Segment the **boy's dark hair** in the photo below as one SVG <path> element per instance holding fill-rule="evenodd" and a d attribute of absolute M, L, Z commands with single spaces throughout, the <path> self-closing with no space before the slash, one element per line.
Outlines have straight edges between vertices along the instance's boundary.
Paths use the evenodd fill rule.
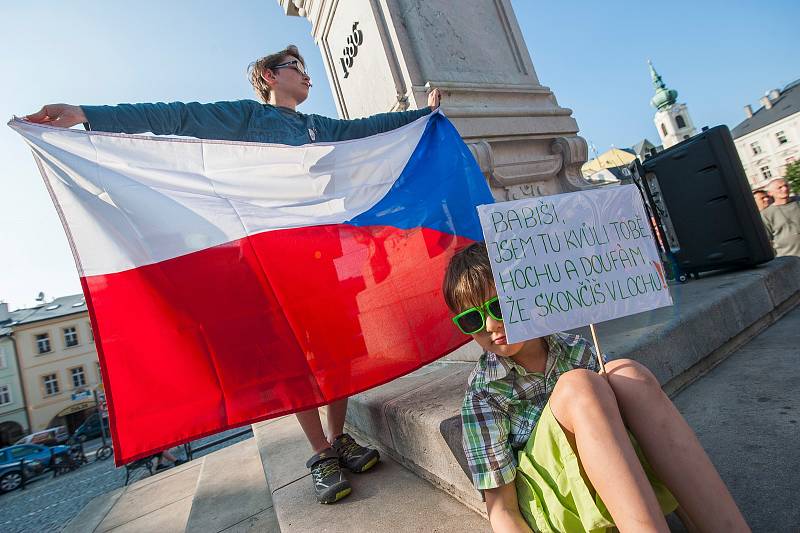
<path fill-rule="evenodd" d="M 305 62 L 298 49 L 295 45 L 290 44 L 284 49 L 278 52 L 263 57 L 251 63 L 248 67 L 248 77 L 259 99 L 264 103 L 269 103 L 271 90 L 263 78 L 264 72 L 269 69 L 286 61 L 288 57 L 297 58 L 305 67 Z"/>
<path fill-rule="evenodd" d="M 452 312 L 458 312 L 482 304 L 489 289 L 494 283 L 489 259 L 485 243 L 481 242 L 476 242 L 455 254 L 451 259 L 448 265 L 443 284 L 443 292 L 446 303 Z"/>

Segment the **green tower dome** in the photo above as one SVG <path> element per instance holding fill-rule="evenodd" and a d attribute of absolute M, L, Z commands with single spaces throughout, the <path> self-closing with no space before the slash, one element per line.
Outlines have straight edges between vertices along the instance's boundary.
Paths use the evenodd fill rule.
<path fill-rule="evenodd" d="M 648 60 L 652 80 L 656 91 L 654 96 L 651 100 L 651 105 L 660 110 L 665 109 L 676 103 L 678 93 L 676 90 L 667 88 L 661 77 L 656 71 L 652 63 Z"/>

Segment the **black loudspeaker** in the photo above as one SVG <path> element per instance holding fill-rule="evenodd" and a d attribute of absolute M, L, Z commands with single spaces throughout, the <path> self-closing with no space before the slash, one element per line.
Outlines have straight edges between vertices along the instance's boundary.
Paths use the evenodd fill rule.
<path fill-rule="evenodd" d="M 640 165 L 635 161 L 634 174 L 661 234 L 661 242 L 671 253 L 680 270 L 687 275 L 729 267 L 749 267 L 772 260 L 774 255 L 729 130 L 723 125 L 706 130 L 646 160 Z"/>

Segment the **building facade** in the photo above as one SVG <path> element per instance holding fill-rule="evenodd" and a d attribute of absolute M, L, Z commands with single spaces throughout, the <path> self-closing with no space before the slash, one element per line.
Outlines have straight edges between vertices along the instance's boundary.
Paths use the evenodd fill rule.
<path fill-rule="evenodd" d="M 14 339 L 12 335 L 12 324 L 28 312 L 8 312 L 8 304 L 0 302 L 0 447 L 8 446 L 30 431 L 30 426 L 25 408 L 25 401 L 17 363 L 17 357 Z"/>
<path fill-rule="evenodd" d="M 95 409 L 93 392 L 101 382 L 100 368 L 86 305 L 82 294 L 58 298 L 36 308 L 27 316 L 16 323 L 13 328 L 21 375 L 32 432 L 55 426 L 64 425 L 71 434 Z"/>
<path fill-rule="evenodd" d="M 686 104 L 677 102 L 678 91 L 667 88 L 661 77 L 656 71 L 652 63 L 648 61 L 652 80 L 656 91 L 650 102 L 657 110 L 653 119 L 664 149 L 668 148 L 685 140 L 696 134 L 696 130 Z"/>
<path fill-rule="evenodd" d="M 776 88 L 760 99 L 761 107 L 754 113 L 750 105 L 745 106 L 745 120 L 732 129 L 732 134 L 736 148 L 752 188 L 757 189 L 763 187 L 773 179 L 785 176 L 787 165 L 800 159 L 800 80 L 796 80 L 781 90 Z"/>

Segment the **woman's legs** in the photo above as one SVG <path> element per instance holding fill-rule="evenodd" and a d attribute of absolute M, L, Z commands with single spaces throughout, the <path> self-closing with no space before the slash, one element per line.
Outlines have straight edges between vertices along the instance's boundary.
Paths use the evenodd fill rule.
<path fill-rule="evenodd" d="M 618 529 L 622 532 L 669 531 L 654 493 L 633 448 L 622 420 L 613 391 L 604 377 L 587 370 L 578 369 L 562 374 L 550 398 L 550 406 L 557 421 L 574 440 L 579 458 L 589 480 L 600 495 L 613 518 Z"/>
<path fill-rule="evenodd" d="M 727 488 L 691 429 L 661 388 L 655 377 L 642 365 L 634 361 L 623 359 L 606 364 L 609 381 L 626 425 L 635 436 L 652 467 L 676 498 L 695 526 L 701 531 L 715 532 L 722 531 L 731 532 L 750 531 Z"/>

